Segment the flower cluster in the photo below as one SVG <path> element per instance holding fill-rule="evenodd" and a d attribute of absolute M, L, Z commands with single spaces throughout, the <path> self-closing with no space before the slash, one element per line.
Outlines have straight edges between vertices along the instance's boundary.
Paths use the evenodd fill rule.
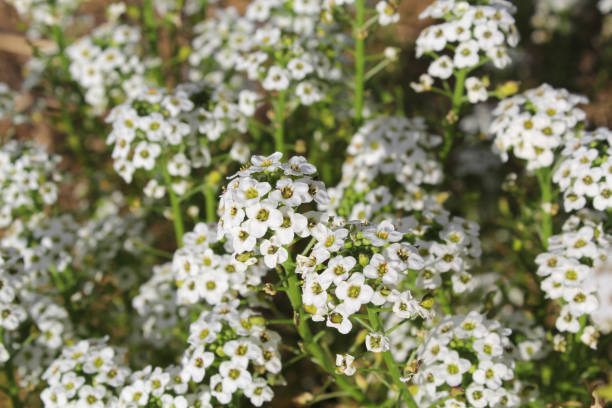
<path fill-rule="evenodd" d="M 427 406 L 444 398 L 446 407 L 459 407 L 472 406 L 478 408 L 504 406 L 518 406 L 521 401 L 509 386 L 514 376 L 514 362 L 507 353 L 507 349 L 512 347 L 509 337 L 512 331 L 505 328 L 497 321 L 488 319 L 478 312 L 471 312 L 466 315 L 446 316 L 430 332 L 424 343 L 418 348 L 416 358 L 423 363 L 413 378 L 414 384 L 419 386 L 416 398 L 421 406 Z M 453 392 L 456 386 L 465 389 L 464 393 Z"/>
<path fill-rule="evenodd" d="M 111 21 L 96 28 L 92 33 L 77 40 L 66 49 L 66 54 L 70 60 L 69 70 L 72 77 L 84 90 L 85 101 L 92 106 L 94 113 L 102 114 L 111 102 L 121 101 L 126 97 L 131 97 L 147 87 L 147 81 L 145 77 L 146 65 L 152 66 L 151 61 L 144 63 L 141 57 L 142 51 L 140 46 L 141 36 L 140 30 L 133 26 Z"/>
<path fill-rule="evenodd" d="M 58 156 L 47 153 L 45 149 L 28 142 L 20 142 L 12 140 L 0 146 L 0 227 L 6 227 L 21 216 L 29 216 L 56 202 L 58 191 L 57 184 L 61 177 L 55 169 L 60 160 Z"/>
<path fill-rule="evenodd" d="M 551 237 L 548 244 L 548 251 L 537 256 L 536 261 L 538 265 L 537 274 L 544 278 L 540 285 L 547 297 L 560 303 L 561 309 L 556 321 L 556 328 L 562 332 L 577 333 L 582 330 L 580 320 L 582 316 L 589 315 L 599 309 L 599 303 L 597 294 L 600 289 L 595 278 L 596 271 L 603 269 L 612 248 L 612 237 L 603 231 L 603 225 L 596 213 L 582 212 L 577 215 L 573 215 L 565 222 L 562 233 Z"/>
<path fill-rule="evenodd" d="M 5 343 L 11 352 L 19 379 L 19 384 L 23 387 L 39 387 L 43 381 L 42 374 L 65 346 L 72 343 L 75 337 L 75 325 L 66 308 L 55 299 L 45 294 L 39 293 L 36 287 L 24 285 L 20 289 L 18 296 L 15 301 L 27 312 L 27 320 L 16 330 L 10 331 L 5 334 Z M 29 333 L 39 333 L 33 341 L 28 341 Z"/>
<path fill-rule="evenodd" d="M 420 18 L 429 18 L 444 19 L 445 22 L 429 26 L 422 31 L 416 41 L 416 56 L 429 55 L 435 60 L 429 65 L 427 76 L 421 78 L 421 85 L 414 88 L 418 91 L 427 90 L 433 83 L 432 77 L 446 80 L 459 71 L 467 72 L 491 60 L 496 68 L 505 68 L 511 61 L 508 52 L 508 47 L 516 47 L 519 37 L 513 16 L 514 6 L 505 1 L 493 1 L 483 5 L 471 5 L 466 1 L 444 0 L 436 0 L 421 13 Z M 470 77 L 467 84 L 468 90 L 472 89 L 473 96 L 469 98 L 472 103 L 486 100 L 488 96 L 485 84 L 478 78 Z M 451 52 L 450 56 L 443 52 Z"/>
<path fill-rule="evenodd" d="M 326 83 L 341 80 L 341 68 L 337 57 L 342 53 L 342 47 L 346 42 L 342 34 L 338 33 L 334 24 L 321 24 L 322 5 L 316 2 L 254 1 L 247 8 L 245 17 L 248 22 L 241 25 L 241 29 L 231 34 L 228 40 L 232 46 L 223 50 L 222 54 L 226 60 L 225 64 L 235 64 L 237 70 L 242 73 L 250 80 L 260 82 L 264 90 L 270 92 L 289 92 L 300 104 L 311 105 L 324 99 Z M 234 16 L 232 21 L 242 21 L 245 19 Z"/>
<path fill-rule="evenodd" d="M 132 305 L 138 315 L 138 321 L 143 338 L 149 343 L 159 348 L 165 347 L 172 337 L 168 335 L 175 327 L 180 318 L 184 318 L 188 311 L 185 306 L 178 303 L 177 289 L 175 283 L 175 279 L 171 263 L 160 264 L 152 267 L 152 276 L 138 288 L 138 292 L 132 299 Z"/>
<path fill-rule="evenodd" d="M 278 152 L 270 156 L 253 156 L 249 166 L 235 174 L 220 199 L 219 210 L 221 216 L 218 228 L 218 236 L 227 238 L 227 246 L 240 262 L 252 265 L 255 261 L 255 255 L 263 255 L 266 267 L 271 268 L 288 260 L 288 254 L 284 246 L 291 244 L 295 238 L 303 238 L 311 234 L 307 218 L 298 207 L 314 202 L 325 204 L 328 199 L 324 184 L 309 177 L 316 173 L 316 168 L 300 156 L 292 157 L 287 163 L 281 163 L 282 154 Z"/>
<path fill-rule="evenodd" d="M 112 110 L 106 120 L 112 124 L 112 130 L 107 139 L 107 143 L 114 145 L 112 154 L 115 169 L 126 182 L 131 183 L 135 170 L 140 169 L 150 172 L 161 167 L 161 172 L 166 172 L 171 176 L 182 178 L 190 174 L 192 167 L 200 167 L 208 163 L 209 155 L 207 148 L 200 144 L 190 124 L 188 114 L 192 113 L 194 105 L 190 98 L 198 89 L 188 85 L 179 87 L 172 92 L 163 89 L 151 88 L 140 93 Z M 181 182 L 172 187 L 178 191 L 185 190 Z M 189 154 L 189 159 L 184 150 Z"/>
<path fill-rule="evenodd" d="M 118 392 L 128 380 L 131 373 L 130 369 L 125 366 L 125 351 L 106 345 L 108 338 L 82 340 L 71 346 L 65 347 L 62 351 L 61 356 L 50 365 L 43 375 L 43 379 L 49 384 L 42 392 L 40 397 L 47 408 L 58 408 L 70 406 L 77 406 L 101 408 L 107 406 L 117 406 L 118 400 Z M 132 401 L 137 403 L 141 401 L 137 398 Z"/>
<path fill-rule="evenodd" d="M 237 64 L 241 57 L 242 53 L 249 51 L 255 31 L 255 24 L 246 16 L 241 16 L 235 8 L 229 7 L 215 10 L 214 17 L 198 23 L 194 28 L 194 37 L 191 44 L 193 51 L 189 56 L 189 63 L 192 68 L 189 73 L 191 81 L 199 81 L 203 79 L 203 73 L 215 72 L 210 66 L 217 67 L 225 71 L 237 68 Z M 204 66 L 208 67 L 206 71 L 202 70 Z"/>
<path fill-rule="evenodd" d="M 239 261 L 230 254 L 225 253 L 221 245 L 214 245 L 217 241 L 215 226 L 200 223 L 195 226 L 193 231 L 184 235 L 184 246 L 175 252 L 172 264 L 172 268 L 178 288 L 177 295 L 179 304 L 195 304 L 202 300 L 211 305 L 219 304 L 223 299 L 232 298 L 237 294 L 248 295 L 250 286 L 259 285 L 263 276 L 268 270 L 261 265 L 248 265 Z"/>
<path fill-rule="evenodd" d="M 596 210 L 605 211 L 612 206 L 612 160 L 609 156 L 608 151 L 609 147 L 612 143 L 612 132 L 606 128 L 600 128 L 593 132 L 585 132 L 581 137 L 579 147 L 571 150 L 569 145 L 565 148 L 570 151 L 563 159 L 553 176 L 553 181 L 558 184 L 560 189 L 564 196 L 564 207 L 567 212 L 584 208 L 588 200 L 592 200 L 592 205 Z"/>
<path fill-rule="evenodd" d="M 62 29 L 69 26 L 74 20 L 74 13 L 84 0 L 64 0 L 56 2 L 50 2 L 42 0 L 8 0 L 7 3 L 13 6 L 22 19 L 28 20 L 28 25 L 27 36 L 32 39 L 38 39 L 44 36 L 51 35 L 50 31 L 53 25 Z"/>
<path fill-rule="evenodd" d="M 406 210 L 421 209 L 428 196 L 423 185 L 436 185 L 442 180 L 442 169 L 431 150 L 441 143 L 441 137 L 429 133 L 422 118 L 409 119 L 402 117 L 380 117 L 366 122 L 352 138 L 347 150 L 349 156 L 342 169 L 342 179 L 338 186 L 329 190 L 331 201 L 325 209 L 352 220 L 356 219 L 369 220 L 389 208 Z"/>
<path fill-rule="evenodd" d="M 211 404 L 213 398 L 220 404 L 228 404 L 236 393 L 243 393 L 252 404 L 259 407 L 273 398 L 273 392 L 268 384 L 280 381 L 281 362 L 278 348 L 282 339 L 276 332 L 266 329 L 263 317 L 250 309 L 238 309 L 239 300 L 228 303 L 219 303 L 210 311 L 203 312 L 196 321 L 191 324 L 188 339 L 189 347 L 182 356 L 180 373 L 177 377 L 186 386 L 191 382 L 199 388 L 199 399 Z"/>
<path fill-rule="evenodd" d="M 402 319 L 411 319 L 417 316 L 429 318 L 433 315 L 432 304 L 421 301 L 413 296 L 410 290 L 402 290 L 402 283 L 407 279 L 411 271 L 421 270 L 425 263 L 416 246 L 403 236 L 410 232 L 387 221 L 377 224 L 348 223 L 344 229 L 319 223 L 312 229 L 313 245 L 311 251 L 305 255 L 298 256 L 296 272 L 302 275 L 304 282 L 302 288 L 302 299 L 305 310 L 311 314 L 314 321 L 326 321 L 327 327 L 333 327 L 343 334 L 349 333 L 352 328 L 351 316 L 359 311 L 363 306 L 382 307 L 392 307 L 393 313 Z M 368 349 L 382 351 L 381 338 L 370 335 L 367 341 Z"/>
<path fill-rule="evenodd" d="M 586 115 L 577 105 L 588 102 L 585 97 L 572 94 L 564 89 L 555 89 L 546 83 L 536 88 L 529 90 L 520 95 L 516 95 L 501 101 L 493 112 L 494 118 L 489 131 L 494 135 L 494 149 L 505 162 L 508 158 L 508 152 L 511 148 L 516 157 L 527 161 L 527 170 L 533 170 L 549 166 L 553 163 L 556 151 L 566 145 L 571 145 Z"/>

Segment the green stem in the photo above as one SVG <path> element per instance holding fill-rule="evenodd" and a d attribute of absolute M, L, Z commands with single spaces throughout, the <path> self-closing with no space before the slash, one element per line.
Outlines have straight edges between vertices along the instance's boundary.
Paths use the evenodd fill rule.
<path fill-rule="evenodd" d="M 215 187 L 207 184 L 204 189 L 205 202 L 206 210 L 206 220 L 208 223 L 212 223 L 216 221 L 216 189 Z"/>
<path fill-rule="evenodd" d="M 168 259 L 173 259 L 173 254 L 163 250 L 156 248 L 152 247 L 141 241 L 134 241 L 134 245 L 140 249 L 141 249 L 153 255 L 161 257 Z"/>
<path fill-rule="evenodd" d="M 463 101 L 463 97 L 466 77 L 469 71 L 468 71 L 467 67 L 456 72 L 455 77 L 455 87 L 452 95 L 451 102 L 452 105 L 451 110 L 453 117 L 451 121 L 448 120 L 452 118 L 447 118 L 444 130 L 444 143 L 441 151 L 440 152 L 440 158 L 444 161 L 450 152 L 455 135 L 456 126 L 460 114 Z"/>
<path fill-rule="evenodd" d="M 159 56 L 158 43 L 157 39 L 158 31 L 157 23 L 154 9 L 153 0 L 144 0 L 142 15 L 143 23 L 145 27 L 145 34 L 148 41 L 150 50 L 153 56 Z M 154 73 L 159 86 L 163 85 L 163 74 L 160 67 L 156 67 Z"/>
<path fill-rule="evenodd" d="M 297 274 L 295 272 L 295 263 L 290 259 L 283 264 L 287 276 L 288 288 L 287 293 L 292 307 L 296 316 L 296 323 L 298 332 L 304 344 L 306 350 L 328 373 L 334 377 L 336 384 L 350 396 L 359 402 L 365 401 L 365 395 L 355 386 L 348 381 L 345 376 L 338 374 L 334 363 L 328 357 L 324 350 L 314 339 L 307 320 L 307 315 L 303 308 L 300 285 Z"/>
<path fill-rule="evenodd" d="M 536 174 L 540 188 L 541 196 L 540 210 L 542 218 L 541 223 L 540 236 L 543 248 L 547 248 L 548 244 L 548 240 L 552 234 L 552 216 L 551 212 L 552 200 L 552 196 L 551 173 L 550 168 L 546 167 L 536 170 Z"/>
<path fill-rule="evenodd" d="M 383 358 L 389 374 L 391 376 L 399 394 L 404 403 L 410 408 L 416 408 L 418 407 L 408 387 L 401 379 L 401 373 L 395 360 L 390 350 L 383 352 Z M 379 315 L 373 308 L 367 307 L 368 314 L 368 318 L 373 327 L 377 331 L 383 331 L 383 325 Z"/>
<path fill-rule="evenodd" d="M 279 92 L 277 97 L 275 101 L 275 130 L 274 134 L 275 144 L 275 151 L 285 154 L 284 135 L 285 107 L 286 97 L 286 89 Z"/>
<path fill-rule="evenodd" d="M 162 158 L 161 169 L 168 194 L 169 194 L 173 217 L 173 221 L 177 245 L 178 247 L 182 247 L 182 240 L 184 229 L 179 199 L 175 193 L 172 186 L 172 181 L 167 169 L 167 164 L 165 158 Z"/>
<path fill-rule="evenodd" d="M 355 72 L 354 81 L 354 117 L 356 125 L 359 126 L 362 120 L 364 101 L 365 64 L 365 41 L 366 33 L 364 28 L 365 22 L 365 0 L 355 0 L 356 12 L 356 19 L 354 29 L 355 44 L 354 57 L 354 68 Z"/>
<path fill-rule="evenodd" d="M 391 60 L 386 59 L 382 61 L 381 61 L 367 72 L 364 77 L 364 82 L 367 81 L 373 77 L 382 70 L 390 64 Z"/>

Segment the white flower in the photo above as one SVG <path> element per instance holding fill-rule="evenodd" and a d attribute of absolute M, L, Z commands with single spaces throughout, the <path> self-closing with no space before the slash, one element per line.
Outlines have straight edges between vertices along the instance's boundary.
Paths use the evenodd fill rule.
<path fill-rule="evenodd" d="M 328 261 L 327 267 L 321 275 L 321 280 L 325 282 L 329 282 L 338 285 L 343 281 L 347 279 L 351 270 L 353 269 L 357 262 L 355 258 L 351 256 L 344 257 L 339 255 Z"/>
<path fill-rule="evenodd" d="M 309 62 L 302 58 L 292 58 L 287 65 L 287 66 L 293 79 L 300 80 L 304 79 L 307 75 L 313 72 L 313 67 Z"/>
<path fill-rule="evenodd" d="M 264 262 L 267 267 L 271 269 L 275 268 L 276 265 L 284 263 L 288 258 L 288 254 L 287 250 L 283 247 L 276 235 L 270 240 L 264 240 L 261 242 L 260 249 L 261 252 L 264 256 Z"/>
<path fill-rule="evenodd" d="M 355 358 L 349 354 L 336 354 L 336 366 L 339 373 L 344 375 L 351 376 L 355 374 L 356 370 L 354 363 Z"/>
<path fill-rule="evenodd" d="M 340 333 L 345 334 L 349 333 L 352 328 L 352 324 L 349 318 L 352 313 L 350 313 L 346 310 L 346 306 L 344 304 L 340 304 L 329 312 L 326 323 L 327 326 L 336 328 Z"/>
<path fill-rule="evenodd" d="M 233 392 L 236 390 L 233 387 L 233 383 L 228 378 L 224 377 L 219 374 L 216 374 L 211 377 L 210 382 L 210 386 L 211 394 L 222 404 L 227 404 L 231 401 Z"/>
<path fill-rule="evenodd" d="M 381 333 L 368 333 L 365 341 L 367 350 L 378 353 L 387 351 L 390 347 L 390 342 L 388 337 Z"/>
<path fill-rule="evenodd" d="M 366 277 L 373 279 L 382 279 L 383 284 L 392 285 L 397 283 L 399 279 L 400 264 L 397 262 L 387 260 L 382 254 L 374 254 L 370 260 L 369 264 L 364 268 L 363 272 Z"/>
<path fill-rule="evenodd" d="M 283 217 L 280 211 L 276 209 L 277 203 L 269 198 L 252 204 L 246 207 L 245 213 L 249 219 L 243 223 L 243 225 L 253 237 L 258 238 L 263 237 L 269 228 L 274 229 L 280 227 L 283 221 Z"/>
<path fill-rule="evenodd" d="M 345 238 L 348 236 L 348 230 L 341 228 L 334 230 L 329 229 L 325 225 L 318 223 L 311 231 L 311 235 L 318 241 L 314 248 L 321 248 L 326 250 L 332 252 L 336 251 L 343 247 Z"/>
<path fill-rule="evenodd" d="M 477 42 L 473 40 L 469 40 L 460 44 L 455 51 L 453 63 L 454 62 L 455 67 L 460 69 L 463 68 L 472 67 L 477 65 L 479 61 L 478 49 L 479 49 Z"/>
<path fill-rule="evenodd" d="M 432 77 L 443 79 L 448 79 L 453 73 L 454 66 L 453 62 L 449 57 L 444 55 L 438 58 L 433 62 L 430 65 L 428 69 L 428 74 Z M 423 78 L 424 83 L 422 84 L 423 90 L 428 90 L 425 88 L 432 87 L 428 77 Z"/>
<path fill-rule="evenodd" d="M 353 273 L 347 281 L 343 281 L 336 287 L 335 294 L 337 298 L 343 301 L 342 305 L 344 305 L 344 310 L 350 314 L 357 312 L 363 304 L 367 304 L 371 299 L 374 292 L 371 286 L 365 283 L 365 276 L 360 273 Z"/>
<path fill-rule="evenodd" d="M 395 227 L 390 221 L 386 220 L 373 227 L 366 228 L 363 232 L 363 236 L 369 240 L 372 245 L 379 247 L 384 245 L 389 242 L 396 242 L 402 239 L 403 235 L 401 232 L 395 231 Z"/>
<path fill-rule="evenodd" d="M 242 90 L 239 94 L 239 108 L 242 113 L 247 116 L 251 116 L 255 113 L 258 96 L 257 93 L 249 90 Z"/>
<path fill-rule="evenodd" d="M 453 350 L 441 357 L 441 367 L 442 365 L 441 375 L 446 383 L 452 387 L 459 386 L 462 382 L 463 374 L 468 371 L 471 366 L 470 361 L 459 357 L 458 352 Z"/>
<path fill-rule="evenodd" d="M 136 146 L 135 150 L 133 162 L 134 167 L 139 168 L 143 168 L 146 170 L 152 170 L 155 165 L 155 159 L 161 154 L 161 149 L 159 145 L 154 143 L 149 143 L 142 141 Z"/>
<path fill-rule="evenodd" d="M 248 364 L 248 360 L 232 358 L 231 360 L 222 362 L 219 368 L 219 372 L 224 379 L 223 385 L 226 390 L 229 388 L 234 390 L 239 389 L 245 389 L 252 384 L 252 378 L 250 373 L 247 369 Z"/>
<path fill-rule="evenodd" d="M 206 368 L 211 365 L 215 358 L 213 353 L 206 351 L 203 346 L 198 346 L 194 348 L 188 349 L 183 356 L 183 364 L 182 373 L 189 379 L 197 383 L 201 382 L 205 376 Z"/>
<path fill-rule="evenodd" d="M 272 400 L 274 395 L 272 389 L 267 385 L 266 381 L 262 378 L 257 378 L 252 381 L 252 383 L 243 391 L 253 405 L 258 407 L 263 405 L 264 403 Z"/>
<path fill-rule="evenodd" d="M 488 95 L 486 87 L 480 79 L 475 77 L 467 77 L 465 84 L 468 95 L 468 99 L 470 103 L 484 102 L 488 99 Z"/>
<path fill-rule="evenodd" d="M 277 66 L 273 66 L 269 68 L 269 69 L 266 77 L 262 83 L 263 88 L 269 91 L 279 91 L 286 90 L 289 86 L 290 79 L 288 73 L 282 68 Z"/>
<path fill-rule="evenodd" d="M 379 1 L 376 6 L 376 8 L 378 15 L 378 21 L 380 25 L 387 25 L 395 23 L 399 21 L 400 16 L 395 7 L 386 1 Z"/>
<path fill-rule="evenodd" d="M 476 383 L 484 385 L 493 390 L 500 388 L 503 381 L 512 379 L 513 375 L 512 371 L 505 365 L 500 363 L 495 363 L 490 360 L 484 360 L 479 363 L 477 370 L 473 374 L 473 378 Z"/>

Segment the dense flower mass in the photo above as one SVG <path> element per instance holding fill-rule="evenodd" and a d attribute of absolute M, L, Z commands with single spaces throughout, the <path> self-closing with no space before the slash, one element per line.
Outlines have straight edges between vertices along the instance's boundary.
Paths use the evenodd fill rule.
<path fill-rule="evenodd" d="M 51 205 L 57 200 L 58 192 L 57 183 L 60 177 L 56 170 L 56 166 L 60 160 L 58 156 L 49 154 L 42 148 L 30 143 L 23 143 L 12 141 L 0 146 L 0 182 L 2 194 L 0 198 L 0 227 L 7 227 L 18 218 L 19 214 L 33 215 L 46 206 Z"/>
<path fill-rule="evenodd" d="M 221 216 L 218 229 L 218 238 L 225 237 L 229 249 L 239 256 L 235 258 L 247 265 L 253 263 L 255 255 L 262 255 L 267 268 L 273 268 L 287 260 L 287 251 L 283 246 L 292 243 L 295 238 L 302 238 L 311 235 L 312 231 L 306 216 L 297 209 L 314 201 L 318 203 L 326 203 L 328 199 L 324 184 L 310 177 L 316 172 L 316 168 L 302 157 L 296 156 L 285 163 L 281 163 L 282 153 L 278 152 L 268 156 L 253 156 L 249 165 L 232 176 L 232 180 L 220 199 L 219 212 Z"/>
<path fill-rule="evenodd" d="M 321 207 L 349 219 L 371 219 L 380 214 L 384 208 L 402 209 L 408 211 L 415 209 L 422 209 L 429 196 L 424 187 L 438 184 L 442 178 L 442 171 L 431 150 L 441 143 L 441 137 L 429 133 L 422 118 L 382 117 L 366 122 L 352 137 L 347 149 L 348 159 L 343 165 L 341 182 L 337 186 L 329 190 L 331 201 L 328 205 Z M 393 183 L 388 182 L 390 177 L 394 179 Z"/>
<path fill-rule="evenodd" d="M 539 255 L 535 260 L 538 265 L 537 274 L 545 278 L 541 281 L 541 287 L 548 297 L 560 303 L 561 309 L 555 325 L 558 330 L 562 332 L 577 333 L 585 327 L 580 323 L 581 316 L 588 316 L 599 310 L 598 291 L 596 271 L 605 271 L 612 244 L 612 237 L 603 230 L 603 226 L 596 213 L 583 213 L 578 216 L 571 216 L 565 223 L 563 227 L 563 233 L 551 237 L 548 244 L 548 251 Z M 600 274 L 600 279 L 605 279 L 605 272 Z M 604 323 L 606 330 L 608 326 Z"/>
<path fill-rule="evenodd" d="M 146 0 L 124 2 L 8 0 L 0 21 L 12 30 L 0 34 L 0 405 L 14 407 L 76 408 L 359 407 L 402 408 L 607 407 L 612 401 L 612 135 L 606 95 L 611 86 L 612 0 L 519 1 L 500 0 L 249 0 L 245 2 Z"/>
<path fill-rule="evenodd" d="M 605 211 L 612 206 L 612 160 L 608 155 L 608 149 L 612 142 L 612 132 L 606 128 L 600 128 L 593 132 L 584 132 L 575 148 L 571 149 L 571 145 L 565 148 L 570 151 L 561 163 L 553 176 L 553 181 L 558 184 L 564 196 L 564 210 L 569 211 L 579 210 L 585 207 L 587 200 L 591 201 L 594 209 L 601 211 Z"/>
<path fill-rule="evenodd" d="M 496 68 L 503 68 L 512 62 L 507 50 L 517 46 L 519 38 L 513 15 L 515 8 L 509 1 L 492 1 L 482 5 L 472 5 L 465 1 L 445 0 L 436 0 L 420 14 L 420 18 L 445 19 L 443 23 L 432 25 L 422 31 L 416 41 L 416 57 L 427 55 L 434 59 L 427 71 L 429 78 L 421 78 L 421 84 L 416 87 L 417 91 L 427 90 L 433 82 L 432 78 L 445 80 L 460 72 L 464 75 L 480 65 L 491 61 Z M 471 77 L 465 85 L 471 91 L 470 102 L 484 101 L 488 98 L 485 84 L 478 77 Z"/>
<path fill-rule="evenodd" d="M 70 72 L 75 81 L 85 90 L 85 101 L 93 107 L 97 112 L 103 112 L 109 104 L 109 99 L 122 100 L 124 96 L 131 97 L 147 85 L 147 81 L 144 76 L 146 66 L 139 56 L 141 52 L 140 47 L 141 34 L 138 29 L 127 25 L 119 24 L 113 21 L 98 28 L 88 36 L 81 38 L 66 49 L 66 53 L 70 60 Z"/>
<path fill-rule="evenodd" d="M 489 320 L 479 312 L 472 312 L 467 315 L 448 316 L 432 329 L 429 336 L 417 351 L 417 356 L 423 362 L 415 378 L 415 383 L 419 385 L 419 390 L 416 396 L 417 400 L 424 406 L 444 398 L 446 406 L 466 406 L 466 403 L 474 407 L 517 406 L 522 402 L 510 384 L 514 377 L 514 363 L 507 350 L 512 345 L 509 338 L 512 331 L 501 326 L 499 322 Z M 453 387 L 461 387 L 466 390 L 464 395 L 453 393 Z M 460 399 L 455 398 L 460 395 Z"/>
<path fill-rule="evenodd" d="M 527 161 L 527 169 L 532 170 L 550 166 L 555 158 L 555 152 L 561 147 L 572 144 L 579 135 L 580 128 L 586 117 L 585 112 L 576 106 L 589 102 L 585 97 L 572 94 L 564 89 L 556 89 L 547 84 L 543 84 L 539 87 L 501 101 L 493 113 L 494 117 L 490 130 L 494 137 L 494 149 L 505 162 L 508 158 L 508 153 L 510 149 L 517 158 Z"/>

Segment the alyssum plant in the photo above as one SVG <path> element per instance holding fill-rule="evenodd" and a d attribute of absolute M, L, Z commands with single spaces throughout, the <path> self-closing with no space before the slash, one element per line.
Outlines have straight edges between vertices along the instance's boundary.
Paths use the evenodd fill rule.
<path fill-rule="evenodd" d="M 0 116 L 6 124 L 0 150 L 0 388 L 11 407 L 138 407 L 157 408 L 273 406 L 438 407 L 601 406 L 611 399 L 612 298 L 612 131 L 588 125 L 584 97 L 544 84 L 520 93 L 520 82 L 500 79 L 521 52 L 514 5 L 506 0 L 434 0 L 419 16 L 433 21 L 415 39 L 415 56 L 429 63 L 424 74 L 412 66 L 398 87 L 392 73 L 404 50 L 383 43 L 400 19 L 400 4 L 393 0 L 253 0 L 241 12 L 220 2 L 151 0 L 109 4 L 105 23 L 94 28 L 80 0 L 48 2 L 12 0 L 33 49 L 21 90 L 0 83 Z M 501 185 L 488 206 L 485 189 L 475 202 L 468 175 Z M 35 143 L 35 125 L 42 120 L 51 131 L 55 143 L 47 149 Z M 429 99 L 416 116 L 407 116 L 401 100 Z M 29 93 L 32 104 L 16 103 L 19 93 Z"/>

